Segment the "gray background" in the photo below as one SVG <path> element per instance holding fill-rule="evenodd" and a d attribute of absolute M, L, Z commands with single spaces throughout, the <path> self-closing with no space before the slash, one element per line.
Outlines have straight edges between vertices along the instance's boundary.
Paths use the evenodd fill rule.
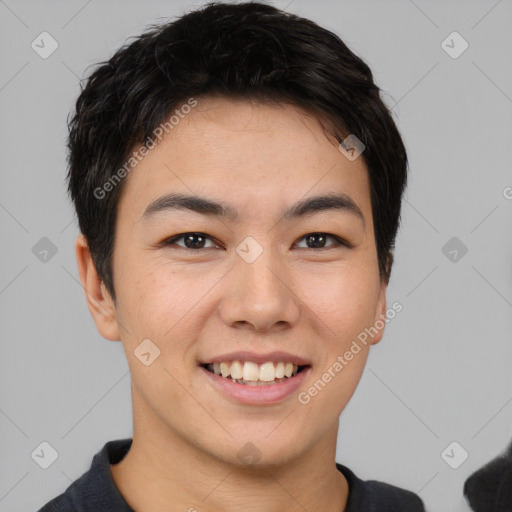
<path fill-rule="evenodd" d="M 363 478 L 383 480 L 418 492 L 431 511 L 461 510 L 462 483 L 469 474 L 503 450 L 512 437 L 512 199 L 511 149 L 512 133 L 512 2 L 508 1 L 335 1 L 275 0 L 275 5 L 312 19 L 334 31 L 370 65 L 403 134 L 410 160 L 410 182 L 403 210 L 403 226 L 397 240 L 396 260 L 388 295 L 389 305 L 398 300 L 404 309 L 388 326 L 383 341 L 372 349 L 368 365 L 353 400 L 342 415 L 337 458 Z M 199 1 L 43 1 L 0 0 L 0 64 L 1 154 L 0 221 L 2 232 L 0 290 L 2 350 L 0 380 L 0 421 L 1 435 L 0 511 L 34 511 L 62 491 L 89 468 L 92 457 L 108 440 L 131 436 L 131 409 L 128 368 L 121 344 L 103 340 L 88 313 L 73 254 L 77 225 L 65 191 L 67 116 L 79 92 L 78 82 L 87 66 L 110 57 L 128 36 L 137 35 L 148 24 L 203 4 Z M 447 54 L 440 43 L 455 30 L 469 43 L 469 48 L 455 60 Z M 43 440 L 53 445 L 59 456 L 45 471 L 30 456 Z M 49 32 L 60 46 L 45 60 L 31 48 L 31 43 L 43 31 Z M 470 454 L 457 470 L 451 468 L 440 454 L 455 440 Z M 46 236 L 58 251 L 43 261 L 34 246 Z M 457 256 L 442 247 L 456 235 Z M 448 452 L 452 463 L 460 461 L 461 448 Z M 461 243 L 469 250 L 462 258 Z M 457 50 L 460 42 L 448 43 Z"/>

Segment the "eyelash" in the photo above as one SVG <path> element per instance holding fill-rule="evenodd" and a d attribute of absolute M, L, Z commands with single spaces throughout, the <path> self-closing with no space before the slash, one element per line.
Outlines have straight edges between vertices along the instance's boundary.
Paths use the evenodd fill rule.
<path fill-rule="evenodd" d="M 302 236 L 299 240 L 302 240 L 307 237 L 313 235 L 324 235 L 335 240 L 336 244 L 325 247 L 316 248 L 307 248 L 305 249 L 322 250 L 337 247 L 344 247 L 351 248 L 352 246 L 348 242 L 337 236 L 329 233 L 319 232 L 311 232 L 313 233 L 308 233 Z M 177 235 L 165 240 L 163 243 L 166 246 L 170 246 L 175 244 L 175 242 L 183 238 L 188 235 L 198 235 L 215 243 L 215 240 L 207 234 L 199 232 L 188 232 Z M 199 249 L 195 249 L 181 246 L 177 246 L 181 249 L 191 252 L 198 252 L 203 251 L 207 249 L 211 249 L 213 247 L 208 247 Z"/>

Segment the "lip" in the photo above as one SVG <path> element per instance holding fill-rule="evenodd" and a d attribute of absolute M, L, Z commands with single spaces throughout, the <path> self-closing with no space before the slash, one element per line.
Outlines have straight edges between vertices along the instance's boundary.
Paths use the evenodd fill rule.
<path fill-rule="evenodd" d="M 267 352 L 269 353 L 262 354 L 246 351 L 238 351 L 217 356 L 210 359 L 198 362 L 200 365 L 212 363 L 232 362 L 236 360 L 245 362 L 250 361 L 258 364 L 262 364 L 270 361 L 275 362 L 283 362 L 287 363 L 290 362 L 299 366 L 311 366 L 312 363 L 303 358 L 293 354 L 281 351 Z"/>
<path fill-rule="evenodd" d="M 299 373 L 292 377 L 287 378 L 281 382 L 269 385 L 253 386 L 237 383 L 228 378 L 217 375 L 200 366 L 199 369 L 209 380 L 213 387 L 224 395 L 234 400 L 238 403 L 252 405 L 268 405 L 278 403 L 293 394 L 301 385 L 311 369 L 309 365 Z"/>

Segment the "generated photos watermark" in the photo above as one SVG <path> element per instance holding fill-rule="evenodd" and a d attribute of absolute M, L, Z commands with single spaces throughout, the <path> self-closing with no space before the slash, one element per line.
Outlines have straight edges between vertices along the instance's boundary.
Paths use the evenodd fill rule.
<path fill-rule="evenodd" d="M 133 151 L 131 155 L 119 169 L 100 187 L 95 188 L 93 194 L 95 198 L 101 200 L 119 184 L 144 157 L 148 155 L 150 151 L 156 147 L 157 141 L 161 141 L 165 134 L 170 133 L 175 126 L 177 126 L 182 119 L 191 112 L 192 108 L 197 105 L 198 101 L 191 96 L 186 103 L 182 104 L 179 109 L 175 109 L 174 114 L 170 116 L 166 122 L 161 124 L 153 131 L 152 136 L 148 136 L 144 143 L 138 149 Z"/>
<path fill-rule="evenodd" d="M 304 405 L 310 403 L 311 399 L 319 394 L 326 386 L 330 382 L 353 360 L 355 356 L 361 352 L 362 346 L 366 346 L 384 327 L 388 323 L 395 318 L 398 313 L 402 311 L 403 305 L 397 301 L 387 310 L 385 315 L 381 314 L 380 317 L 373 326 L 366 328 L 358 334 L 357 339 L 353 340 L 349 349 L 345 351 L 343 355 L 338 355 L 336 359 L 333 363 L 321 376 L 317 381 L 305 391 L 300 392 L 297 397 L 299 402 Z"/>

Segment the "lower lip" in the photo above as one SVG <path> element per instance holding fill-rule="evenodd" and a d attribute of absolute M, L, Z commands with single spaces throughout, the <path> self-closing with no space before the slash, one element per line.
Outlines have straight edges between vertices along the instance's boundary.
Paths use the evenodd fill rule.
<path fill-rule="evenodd" d="M 211 382 L 215 388 L 242 404 L 259 405 L 274 404 L 288 397 L 300 387 L 311 368 L 308 366 L 299 373 L 292 377 L 286 378 L 283 382 L 265 385 L 252 386 L 238 383 L 209 371 L 203 367 L 199 367 L 200 369 Z"/>

